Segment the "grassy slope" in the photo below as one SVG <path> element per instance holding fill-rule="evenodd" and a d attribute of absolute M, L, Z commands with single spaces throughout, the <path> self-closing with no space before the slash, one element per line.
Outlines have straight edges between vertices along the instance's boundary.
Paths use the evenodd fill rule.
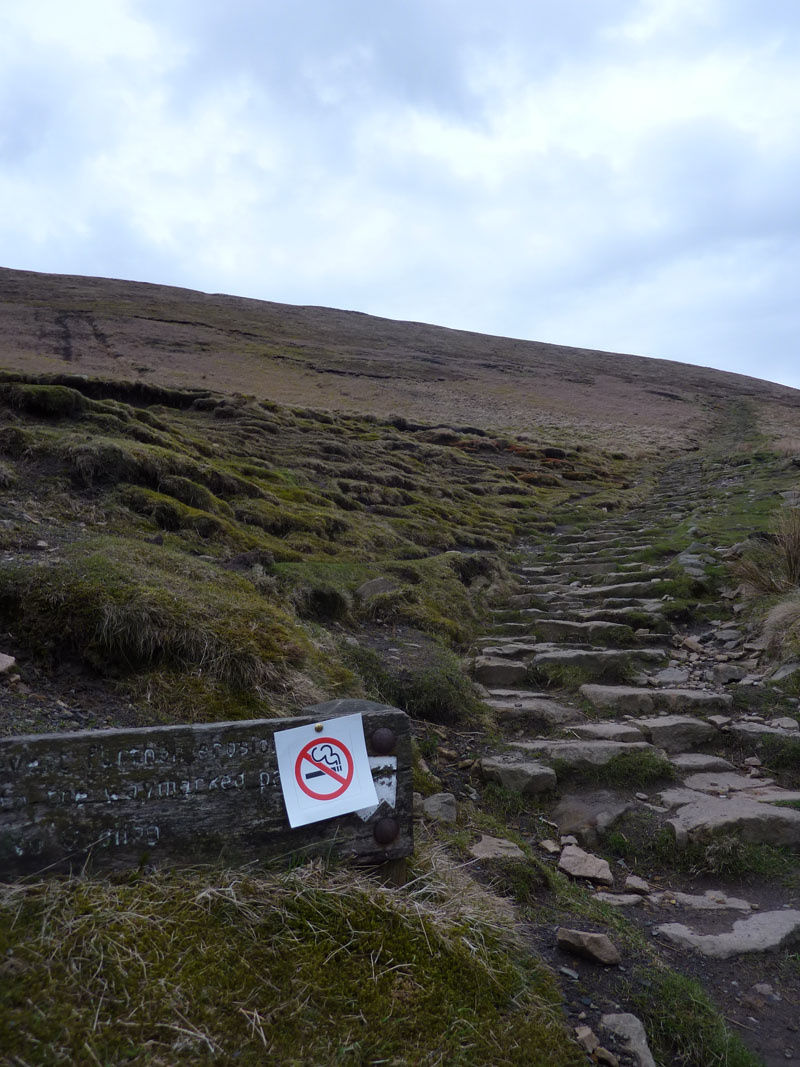
<path fill-rule="evenodd" d="M 72 657 L 142 693 L 145 688 L 179 717 L 218 718 L 282 712 L 318 691 L 337 696 L 358 690 L 357 680 L 330 654 L 332 626 L 372 619 L 401 620 L 458 647 L 469 640 L 480 611 L 480 591 L 501 574 L 497 561 L 479 552 L 507 547 L 520 532 L 546 529 L 550 507 L 575 495 L 612 505 L 627 493 L 627 462 L 598 453 L 576 452 L 548 458 L 541 444 L 444 428 L 399 426 L 205 393 L 169 392 L 70 378 L 58 383 L 9 378 L 0 384 L 0 437 L 5 525 L 0 536 L 11 557 L 0 576 L 0 619 L 33 653 L 53 659 Z M 365 580 L 380 576 L 388 577 L 396 587 L 361 605 L 354 592 Z M 35 550 L 45 531 L 52 552 Z"/>
<path fill-rule="evenodd" d="M 545 455 L 543 442 L 292 409 L 244 398 L 133 387 L 75 377 L 57 381 L 8 375 L 0 383 L 0 506 L 6 563 L 0 575 L 2 625 L 42 664 L 73 660 L 133 693 L 141 722 L 280 714 L 311 698 L 361 692 L 364 683 L 351 667 L 385 670 L 368 655 L 342 661 L 336 643 L 343 627 L 355 635 L 378 620 L 401 621 L 428 633 L 438 651 L 439 697 L 444 663 L 454 703 L 469 695 L 469 685 L 448 648 L 470 640 L 488 590 L 504 573 L 495 556 L 521 533 L 547 530 L 553 506 L 591 511 L 593 504 L 615 505 L 627 492 L 629 463 L 595 451 Z M 206 871 L 10 888 L 4 897 L 5 1018 L 15 1034 L 2 1044 L 22 1063 L 261 1063 L 266 1053 L 276 1062 L 579 1063 L 553 1007 L 559 997 L 544 969 L 500 933 L 425 880 L 411 893 L 383 893 L 347 874 L 233 875 Z M 362 604 L 354 593 L 360 582 L 378 576 L 391 578 L 397 588 Z M 420 696 L 407 678 L 405 692 L 411 702 Z"/>
<path fill-rule="evenodd" d="M 487 596 L 504 578 L 500 558 L 519 536 L 544 537 L 554 518 L 590 521 L 596 507 L 614 507 L 631 494 L 631 461 L 598 449 L 545 454 L 548 441 L 287 408 L 247 398 L 71 378 L 58 381 L 8 375 L 0 383 L 0 534 L 8 563 L 0 574 L 1 621 L 41 664 L 76 660 L 134 694 L 142 722 L 281 714 L 312 698 L 361 692 L 371 664 L 339 653 L 342 634 L 360 635 L 377 619 L 414 625 L 444 646 L 461 648 L 478 628 Z M 454 891 L 425 872 L 411 890 L 386 893 L 350 874 L 306 868 L 289 874 L 198 871 L 10 887 L 3 895 L 3 1018 L 14 1029 L 2 1045 L 21 1063 L 210 1063 L 361 1063 L 568 1064 L 582 1062 L 553 1010 L 558 994 L 543 968 Z M 397 588 L 363 604 L 354 593 L 360 582 L 379 575 L 393 578 Z"/>
<path fill-rule="evenodd" d="M 800 393 L 756 379 L 678 363 L 479 334 L 325 308 L 294 306 L 107 279 L 61 276 L 0 269 L 0 346 L 6 367 L 37 372 L 71 371 L 185 387 L 200 384 L 228 393 L 240 390 L 281 402 L 388 416 L 396 412 L 430 422 L 461 423 L 513 432 L 545 432 L 558 443 L 601 440 L 609 446 L 641 452 L 704 439 L 715 410 L 738 400 L 769 406 L 769 419 L 784 419 L 787 435 L 796 424 Z"/>

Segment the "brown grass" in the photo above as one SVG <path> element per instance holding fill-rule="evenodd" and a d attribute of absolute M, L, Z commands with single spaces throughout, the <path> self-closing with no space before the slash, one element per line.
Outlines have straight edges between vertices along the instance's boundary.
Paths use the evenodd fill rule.
<path fill-rule="evenodd" d="M 800 583 L 800 510 L 788 507 L 780 513 L 771 541 L 757 541 L 737 563 L 735 570 L 746 589 L 753 595 L 767 595 L 787 593 L 796 589 Z"/>
<path fill-rule="evenodd" d="M 613 447 L 622 443 L 648 453 L 698 440 L 710 423 L 709 396 L 719 408 L 741 399 L 761 405 L 767 421 L 796 426 L 800 394 L 791 389 L 724 372 L 661 360 L 504 338 L 323 308 L 290 306 L 139 283 L 0 270 L 0 341 L 5 366 L 30 372 L 73 372 L 175 386 L 237 392 L 245 381 L 253 395 L 288 404 L 299 404 L 460 425 L 545 432 L 566 443 L 595 439 Z"/>

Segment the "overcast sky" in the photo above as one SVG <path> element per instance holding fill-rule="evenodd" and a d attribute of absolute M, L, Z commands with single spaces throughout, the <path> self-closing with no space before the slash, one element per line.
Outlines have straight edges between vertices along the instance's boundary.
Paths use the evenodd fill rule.
<path fill-rule="evenodd" d="M 800 387 L 800 3 L 793 0 L 210 0 L 7 0 L 0 5 L 0 265 L 24 269 L 128 278 L 299 304 L 318 304 L 518 337 L 656 356 L 728 369 Z"/>

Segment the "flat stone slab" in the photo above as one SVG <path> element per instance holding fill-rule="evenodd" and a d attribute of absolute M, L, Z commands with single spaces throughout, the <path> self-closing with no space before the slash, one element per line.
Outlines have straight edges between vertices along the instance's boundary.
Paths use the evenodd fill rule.
<path fill-rule="evenodd" d="M 591 643 L 610 643 L 619 644 L 627 640 L 632 640 L 632 631 L 630 627 L 619 623 L 603 621 L 576 621 L 552 618 L 538 618 L 534 624 L 534 630 L 541 640 L 555 642 L 577 639 Z"/>
<path fill-rule="evenodd" d="M 526 752 L 535 753 L 551 760 L 563 760 L 567 765 L 575 767 L 588 765 L 601 766 L 613 758 L 624 753 L 641 752 L 649 752 L 666 758 L 666 754 L 660 749 L 646 742 L 622 742 L 599 740 L 556 740 L 545 739 L 529 742 L 513 742 L 512 747 Z"/>
<path fill-rule="evenodd" d="M 797 942 L 800 938 L 800 910 L 782 909 L 778 911 L 760 913 L 735 922 L 731 931 L 718 934 L 697 934 L 684 924 L 674 923 L 665 924 L 655 927 L 654 931 L 665 938 L 672 944 L 685 949 L 692 950 L 711 958 L 726 959 L 745 954 L 769 952 Z"/>
<path fill-rule="evenodd" d="M 798 736 L 797 731 L 793 730 L 774 727 L 766 724 L 751 722 L 732 722 L 729 728 L 730 733 L 736 736 L 748 738 L 754 738 L 770 736 L 797 740 Z"/>
<path fill-rule="evenodd" d="M 640 662 L 657 662 L 663 660 L 668 653 L 666 649 L 653 649 L 637 648 L 635 649 L 561 649 L 538 653 L 532 657 L 531 663 L 535 666 L 555 665 L 599 667 L 617 663 L 621 665 L 633 660 Z"/>
<path fill-rule="evenodd" d="M 570 727 L 569 732 L 585 739 L 617 741 L 626 743 L 631 742 L 644 741 L 645 737 L 639 729 L 635 726 L 624 723 L 607 722 L 603 723 L 578 724 Z"/>
<path fill-rule="evenodd" d="M 652 626 L 660 625 L 664 620 L 659 612 L 652 610 L 645 611 L 644 609 L 636 607 L 612 608 L 584 609 L 577 612 L 575 617 L 580 621 L 593 621 L 626 622 L 626 620 L 634 620 L 637 627 L 641 626 L 643 621 Z"/>
<path fill-rule="evenodd" d="M 573 877 L 587 880 L 609 886 L 613 885 L 613 876 L 607 861 L 590 853 L 586 852 L 577 845 L 567 845 L 562 851 L 558 866 L 559 869 Z"/>
<path fill-rule="evenodd" d="M 629 714 L 648 713 L 656 710 L 675 711 L 687 711 L 694 710 L 703 712 L 728 709 L 734 700 L 731 695 L 691 689 L 653 689 L 644 687 L 624 686 L 608 686 L 597 684 L 586 684 L 581 686 L 579 692 L 596 708 L 616 711 Z"/>
<path fill-rule="evenodd" d="M 468 848 L 470 853 L 476 860 L 509 859 L 525 859 L 524 853 L 518 845 L 506 839 L 495 838 L 489 835 L 482 834 L 480 840 Z"/>
<path fill-rule="evenodd" d="M 708 772 L 698 773 L 691 775 L 685 779 L 684 784 L 686 788 L 705 793 L 749 792 L 762 789 L 773 784 L 774 780 L 766 778 L 752 778 L 732 771 Z"/>
<path fill-rule="evenodd" d="M 658 686 L 680 686 L 688 682 L 690 676 L 689 671 L 681 668 L 672 667 L 668 667 L 650 676 L 649 680 L 651 684 Z"/>
<path fill-rule="evenodd" d="M 507 723 L 521 723 L 545 729 L 570 723 L 581 717 L 578 710 L 549 699 L 534 697 L 527 699 L 489 699 L 484 702 L 496 712 L 500 720 Z"/>
<path fill-rule="evenodd" d="M 633 806 L 630 798 L 605 790 L 564 795 L 550 814 L 556 824 L 561 835 L 575 835 L 581 844 L 594 846 L 599 836 L 603 835 L 619 818 Z"/>
<path fill-rule="evenodd" d="M 527 680 L 527 667 L 524 662 L 493 656 L 480 656 L 476 658 L 473 672 L 473 676 L 477 682 L 488 687 L 495 686 L 514 686 Z"/>
<path fill-rule="evenodd" d="M 608 904 L 615 907 L 631 907 L 643 904 L 644 898 L 642 895 L 634 893 L 620 893 L 620 894 L 602 891 L 592 894 L 593 899 L 599 902 Z"/>
<path fill-rule="evenodd" d="M 790 808 L 785 808 L 739 795 L 734 795 L 724 799 L 702 795 L 690 790 L 684 790 L 688 796 L 701 798 L 678 806 L 676 813 L 666 824 L 672 828 L 679 846 L 689 841 L 706 842 L 721 833 L 735 833 L 745 842 L 788 846 L 800 850 L 800 811 Z"/>
<path fill-rule="evenodd" d="M 734 771 L 733 765 L 722 757 L 700 753 L 682 753 L 671 756 L 670 761 L 678 771 L 693 774 L 705 771 Z"/>
<path fill-rule="evenodd" d="M 655 906 L 678 905 L 694 910 L 712 911 L 733 910 L 748 912 L 752 912 L 752 905 L 747 901 L 739 898 L 729 897 L 719 890 L 707 890 L 704 894 L 698 895 L 667 891 L 655 893 L 649 893 L 647 897 L 648 901 Z"/>
<path fill-rule="evenodd" d="M 509 791 L 526 795 L 542 793 L 555 789 L 557 782 L 555 773 L 552 768 L 534 761 L 521 761 L 503 756 L 482 758 L 480 762 L 481 773 L 485 781 L 498 784 Z"/>
<path fill-rule="evenodd" d="M 639 582 L 625 583 L 603 586 L 589 587 L 572 590 L 572 595 L 584 599 L 636 597 L 652 597 L 656 594 L 657 586 L 661 584 L 660 579 L 655 579 L 651 582 Z"/>
<path fill-rule="evenodd" d="M 536 645 L 534 642 L 521 642 L 517 640 L 510 640 L 508 641 L 503 641 L 484 646 L 481 651 L 481 658 L 486 658 L 519 659 L 524 656 L 535 653 Z"/>
<path fill-rule="evenodd" d="M 634 720 L 634 725 L 639 728 L 648 740 L 671 754 L 683 752 L 696 745 L 706 743 L 716 736 L 718 732 L 714 726 L 703 720 L 687 716 L 667 716 Z"/>

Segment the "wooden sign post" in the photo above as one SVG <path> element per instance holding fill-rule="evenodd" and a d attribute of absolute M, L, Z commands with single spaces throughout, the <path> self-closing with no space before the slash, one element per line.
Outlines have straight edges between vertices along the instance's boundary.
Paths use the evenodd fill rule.
<path fill-rule="evenodd" d="M 406 857 L 413 851 L 411 742 L 408 716 L 397 709 L 363 700 L 338 700 L 306 708 L 299 718 L 92 731 L 0 738 L 0 879 L 74 872 L 87 866 L 100 869 L 221 861 L 233 863 L 299 854 L 335 854 L 375 866 Z M 361 716 L 366 753 L 361 773 L 373 776 L 367 792 L 377 803 L 330 818 L 322 801 L 318 820 L 291 829 L 278 768 L 274 735 L 303 726 L 326 736 L 323 723 L 345 716 Z M 327 783 L 336 770 L 326 771 L 327 748 L 316 765 L 305 756 L 297 766 Z M 316 786 L 322 796 L 340 786 Z M 330 760 L 342 758 L 334 744 Z"/>

